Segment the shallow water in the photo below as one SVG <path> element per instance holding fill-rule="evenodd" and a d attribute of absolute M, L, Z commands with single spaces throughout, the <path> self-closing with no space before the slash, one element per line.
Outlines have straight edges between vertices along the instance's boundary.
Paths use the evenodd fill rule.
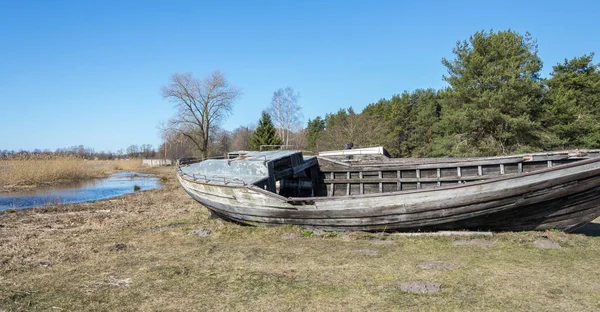
<path fill-rule="evenodd" d="M 160 179 L 152 175 L 132 172 L 118 172 L 104 179 L 97 179 L 64 186 L 39 189 L 28 191 L 0 194 L 0 210 L 40 207 L 53 204 L 77 203 L 105 199 L 123 195 L 134 192 L 134 185 L 140 186 L 140 191 L 161 187 Z"/>

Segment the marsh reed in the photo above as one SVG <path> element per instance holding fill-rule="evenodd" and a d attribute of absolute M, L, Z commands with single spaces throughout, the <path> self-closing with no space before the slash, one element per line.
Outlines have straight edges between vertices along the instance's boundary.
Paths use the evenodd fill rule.
<path fill-rule="evenodd" d="M 103 177 L 116 170 L 134 170 L 141 167 L 141 160 L 92 161 L 71 157 L 38 156 L 36 157 L 21 157 L 8 160 L 0 160 L 0 186 L 7 187 L 13 187 L 34 186 L 48 184 L 66 183 L 74 181 Z"/>

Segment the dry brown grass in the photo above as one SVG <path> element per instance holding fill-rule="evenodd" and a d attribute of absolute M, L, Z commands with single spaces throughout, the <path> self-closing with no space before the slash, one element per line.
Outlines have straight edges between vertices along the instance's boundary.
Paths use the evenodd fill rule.
<path fill-rule="evenodd" d="M 142 164 L 142 160 L 138 159 L 129 159 L 127 160 L 103 161 L 102 163 L 111 166 L 116 170 L 123 170 L 127 171 L 132 170 L 137 170 L 143 167 Z"/>
<path fill-rule="evenodd" d="M 166 187 L 103 201 L 0 213 L 0 310 L 141 311 L 279 310 L 338 311 L 361 310 L 467 311 L 514 310 L 520 311 L 545 310 L 591 311 L 600 309 L 600 223 L 587 229 L 590 235 L 548 232 L 502 233 L 490 238 L 494 245 L 490 247 L 452 246 L 457 237 L 402 237 L 397 235 L 354 233 L 303 237 L 310 233 L 293 226 L 266 228 L 244 227 L 209 218 L 207 211 L 188 196 L 176 183 L 172 169 L 160 168 Z M 412 280 L 434 281 L 442 284 L 442 293 L 430 295 L 407 294 L 398 290 L 398 283 Z M 446 261 L 455 264 L 452 270 L 421 270 L 418 265 L 424 261 Z M 558 242 L 563 248 L 556 250 L 541 250 L 533 247 L 533 241 L 542 238 Z M 212 236 L 202 238 L 190 234 L 191 229 L 212 229 Z M 117 243 L 124 243 L 129 247 L 123 251 L 109 251 Z M 392 240 L 394 244 L 373 244 L 380 240 Z M 371 256 L 356 250 L 369 250 L 377 252 Z"/>
<path fill-rule="evenodd" d="M 0 160 L 0 191 L 6 191 L 26 187 L 32 187 L 65 183 L 106 176 L 111 172 L 115 170 L 134 170 L 142 167 L 141 160 L 98 161 L 88 161 L 77 158 L 65 157 L 49 157 L 45 159 L 36 158 L 32 159 L 8 160 Z"/>

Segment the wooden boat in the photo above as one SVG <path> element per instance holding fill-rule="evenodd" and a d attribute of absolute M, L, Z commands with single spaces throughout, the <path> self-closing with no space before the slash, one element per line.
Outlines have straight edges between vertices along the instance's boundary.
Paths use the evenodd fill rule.
<path fill-rule="evenodd" d="M 220 218 L 247 225 L 270 225 L 293 224 L 328 230 L 389 231 L 475 230 L 512 231 L 554 229 L 570 231 L 590 222 L 600 215 L 600 150 L 569 151 L 482 158 L 390 159 L 383 147 L 326 152 L 315 156 L 303 156 L 301 152 L 292 151 L 241 152 L 230 154 L 227 158 L 199 161 L 182 160 L 178 163 L 177 176 L 186 192 Z"/>

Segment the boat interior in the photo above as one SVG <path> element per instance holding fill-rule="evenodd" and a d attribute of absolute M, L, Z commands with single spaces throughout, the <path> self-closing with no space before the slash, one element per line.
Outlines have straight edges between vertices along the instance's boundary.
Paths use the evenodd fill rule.
<path fill-rule="evenodd" d="M 296 198 L 303 197 L 326 197 L 353 196 L 424 189 L 432 189 L 536 171 L 595 157 L 600 157 L 600 150 L 585 150 L 550 152 L 496 157 L 472 158 L 390 158 L 384 147 L 373 147 L 324 152 L 314 156 L 305 156 L 299 151 L 242 151 L 230 153 L 224 158 L 201 161 L 190 159 L 179 160 L 179 172 L 200 183 L 223 185 L 239 185 L 255 187 L 286 197 Z"/>

